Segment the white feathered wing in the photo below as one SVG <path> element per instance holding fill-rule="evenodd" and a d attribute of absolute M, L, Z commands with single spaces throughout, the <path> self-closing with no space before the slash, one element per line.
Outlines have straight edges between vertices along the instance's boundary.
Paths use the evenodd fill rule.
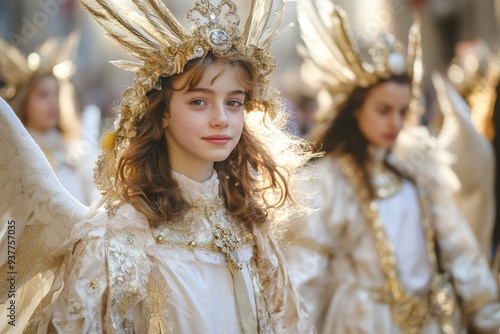
<path fill-rule="evenodd" d="M 43 291 L 47 293 L 57 272 L 60 271 L 63 259 L 54 257 L 52 253 L 69 235 L 74 224 L 83 219 L 88 209 L 69 194 L 61 185 L 44 155 L 6 102 L 0 98 L 0 226 L 0 304 L 10 302 L 15 293 L 16 319 L 16 328 L 5 324 L 7 305 L 0 305 L 2 322 L 0 332 L 4 333 L 11 329 L 19 329 L 21 324 L 27 321 L 34 309 L 44 297 L 51 298 L 43 293 L 32 295 L 26 291 Z"/>
<path fill-rule="evenodd" d="M 444 116 L 444 122 L 440 133 L 437 139 L 437 145 L 451 154 L 456 158 L 451 161 L 449 166 L 456 174 L 460 180 L 461 187 L 453 194 L 458 207 L 469 223 L 475 234 L 481 246 L 482 251 L 486 257 L 490 258 L 491 236 L 493 231 L 495 211 L 494 194 L 494 177 L 495 165 L 493 148 L 486 138 L 479 134 L 471 121 L 469 107 L 452 86 L 448 83 L 438 74 L 433 74 L 433 81 L 437 94 L 438 103 Z"/>

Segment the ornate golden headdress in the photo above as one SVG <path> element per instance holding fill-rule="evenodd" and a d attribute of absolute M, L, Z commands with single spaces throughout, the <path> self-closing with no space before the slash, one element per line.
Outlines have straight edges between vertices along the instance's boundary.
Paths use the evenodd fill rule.
<path fill-rule="evenodd" d="M 148 103 L 146 92 L 158 87 L 158 79 L 181 73 L 189 60 L 202 57 L 211 52 L 217 55 L 224 54 L 232 48 L 256 64 L 260 74 L 259 87 L 256 99 L 266 111 L 272 112 L 281 106 L 278 94 L 269 84 L 269 74 L 275 67 L 274 59 L 269 52 L 270 44 L 276 33 L 283 16 L 284 0 L 252 0 L 248 17 L 242 34 L 239 29 L 240 20 L 235 3 L 229 0 L 220 0 L 216 6 L 208 0 L 197 1 L 192 9 L 187 12 L 186 19 L 194 23 L 190 35 L 160 0 L 132 0 L 141 13 L 114 4 L 109 0 L 82 0 L 83 4 L 106 31 L 106 36 L 115 44 L 140 62 L 134 62 L 121 60 L 113 62 L 118 68 L 135 72 L 135 85 L 123 93 L 121 110 L 113 132 L 106 133 L 103 137 L 101 144 L 103 151 L 97 163 L 94 176 L 97 188 L 107 195 L 108 203 L 120 198 L 114 188 L 114 183 L 118 162 L 129 140 L 136 135 L 134 128 L 135 122 L 143 117 Z"/>
<path fill-rule="evenodd" d="M 345 12 L 342 8 L 333 4 L 331 0 L 298 0 L 298 18 L 300 25 L 302 38 L 306 47 L 298 49 L 307 63 L 320 71 L 319 76 L 329 94 L 330 106 L 318 112 L 318 122 L 328 121 L 334 118 L 337 107 L 346 101 L 353 90 L 358 87 L 368 87 L 392 75 L 401 75 L 407 73 L 412 79 L 413 92 L 414 96 L 418 94 L 422 76 L 421 45 L 420 26 L 418 20 L 411 28 L 409 34 L 409 45 L 406 57 L 405 58 L 403 44 L 392 35 L 387 34 L 381 35 L 375 46 L 369 50 L 370 60 L 363 59 L 355 41 L 351 36 Z"/>
<path fill-rule="evenodd" d="M 29 81 L 36 74 L 42 75 L 48 73 L 52 74 L 57 78 L 61 80 L 67 79 L 73 75 L 75 69 L 71 60 L 79 42 L 79 33 L 74 32 L 66 38 L 51 38 L 46 41 L 34 52 L 26 56 L 15 46 L 2 39 L 0 39 L 0 78 L 5 82 L 6 86 L 4 97 L 8 99 L 17 94 Z"/>

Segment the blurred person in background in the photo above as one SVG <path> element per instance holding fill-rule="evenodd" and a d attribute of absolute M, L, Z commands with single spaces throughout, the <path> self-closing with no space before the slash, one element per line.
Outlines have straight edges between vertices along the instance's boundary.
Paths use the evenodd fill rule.
<path fill-rule="evenodd" d="M 77 115 L 73 87 L 69 80 L 75 70 L 71 58 L 78 45 L 79 33 L 73 33 L 64 39 L 52 38 L 43 43 L 38 49 L 27 57 L 14 46 L 5 41 L 0 39 L 0 79 L 6 83 L 0 94 L 13 109 L 30 134 L 43 151 L 63 186 L 66 190 L 83 204 L 88 205 L 99 197 L 93 182 L 93 168 L 98 154 L 96 139 L 99 134 L 100 112 L 97 108 L 91 106 L 86 108 L 81 121 Z"/>
<path fill-rule="evenodd" d="M 500 306 L 496 281 L 473 233 L 443 183 L 446 167 L 437 161 L 439 152 L 434 152 L 433 141 L 425 128 L 407 123 L 415 118 L 411 111 L 410 102 L 416 94 L 411 88 L 422 79 L 419 71 L 420 29 L 418 23 L 410 29 L 408 53 L 405 60 L 402 44 L 390 35 L 383 35 L 369 53 L 370 60 L 364 61 L 350 36 L 344 12 L 327 0 L 311 2 L 299 0 L 299 21 L 304 42 L 308 50 L 306 59 L 314 64 L 324 85 L 323 97 L 329 99 L 327 103 L 320 99 L 319 124 L 312 130 L 318 148 L 327 153 L 310 168 L 317 174 L 316 180 L 307 183 L 306 188 L 317 190 L 310 204 L 316 211 L 291 223 L 286 238 L 289 244 L 286 253 L 291 275 L 305 299 L 309 311 L 315 318 L 319 333 L 463 333 L 468 327 L 480 333 L 497 333 L 500 323 Z M 444 82 L 436 78 L 436 85 L 448 94 L 440 99 L 453 108 L 454 96 Z"/>

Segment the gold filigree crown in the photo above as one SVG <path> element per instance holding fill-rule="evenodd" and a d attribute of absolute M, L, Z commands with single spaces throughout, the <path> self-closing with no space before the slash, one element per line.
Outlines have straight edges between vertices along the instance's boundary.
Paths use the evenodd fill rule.
<path fill-rule="evenodd" d="M 419 20 L 416 20 L 409 33 L 409 46 L 405 56 L 403 44 L 390 34 L 381 34 L 373 47 L 368 50 L 369 59 L 364 59 L 350 31 L 345 12 L 342 8 L 333 4 L 331 0 L 298 0 L 298 18 L 305 47 L 298 48 L 307 66 L 314 68 L 328 93 L 329 105 L 317 113 L 317 122 L 331 121 L 335 116 L 338 107 L 344 103 L 355 88 L 360 87 L 368 87 L 375 84 L 379 81 L 394 76 L 407 74 L 412 80 L 413 94 L 418 100 L 419 88 L 423 74 L 421 58 L 421 41 Z"/>
<path fill-rule="evenodd" d="M 196 3 L 195 7 L 189 10 L 186 15 L 187 20 L 195 23 L 192 28 L 192 35 L 197 36 L 200 40 L 208 42 L 215 53 L 227 51 L 232 45 L 234 38 L 240 35 L 238 27 L 239 25 L 240 19 L 236 12 L 236 5 L 231 1 L 221 1 L 216 7 L 208 1 L 203 1 L 200 3 Z M 228 11 L 225 13 L 224 17 L 228 24 L 223 25 L 219 22 L 224 5 L 228 7 Z M 206 21 L 205 23 L 201 23 L 202 18 L 194 18 L 193 16 L 197 11 Z M 199 45 L 197 50 L 200 54 L 204 51 Z"/>
<path fill-rule="evenodd" d="M 253 103 L 272 116 L 282 106 L 277 91 L 271 87 L 269 75 L 275 67 L 274 59 L 268 51 L 283 16 L 284 0 L 251 0 L 250 11 L 242 33 L 239 29 L 240 20 L 235 2 L 228 0 L 220 0 L 216 6 L 208 0 L 199 0 L 186 14 L 187 21 L 193 22 L 190 35 L 182 26 L 165 5 L 159 0 L 132 0 L 140 13 L 115 4 L 110 0 L 82 0 L 83 4 L 106 31 L 106 35 L 113 43 L 140 62 L 120 60 L 111 62 L 116 66 L 125 70 L 135 72 L 134 85 L 122 94 L 122 103 L 114 131 L 104 134 L 101 144 L 103 151 L 97 163 L 94 176 L 97 188 L 107 195 L 108 204 L 120 198 L 115 189 L 115 177 L 119 161 L 131 138 L 136 137 L 135 122 L 144 116 L 148 103 L 146 93 L 154 88 L 161 89 L 158 79 L 182 73 L 188 61 L 205 56 L 209 51 L 219 56 L 234 50 L 255 64 L 260 74 L 257 91 Z"/>

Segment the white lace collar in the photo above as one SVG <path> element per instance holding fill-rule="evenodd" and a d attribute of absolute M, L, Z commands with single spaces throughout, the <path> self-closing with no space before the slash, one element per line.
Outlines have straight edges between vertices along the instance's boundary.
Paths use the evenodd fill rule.
<path fill-rule="evenodd" d="M 172 175 L 178 183 L 181 190 L 183 196 L 187 200 L 192 204 L 196 206 L 201 206 L 206 205 L 213 202 L 214 199 L 219 197 L 219 181 L 216 173 L 214 170 L 212 176 L 208 180 L 201 183 L 193 180 L 182 174 L 172 170 Z"/>

